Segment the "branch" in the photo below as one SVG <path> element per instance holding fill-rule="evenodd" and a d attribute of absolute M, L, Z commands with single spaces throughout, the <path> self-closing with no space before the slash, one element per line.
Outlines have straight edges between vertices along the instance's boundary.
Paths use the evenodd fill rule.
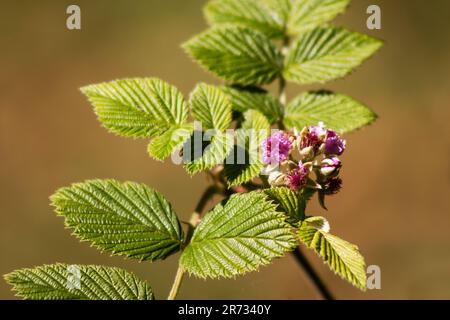
<path fill-rule="evenodd" d="M 312 266 L 306 258 L 300 248 L 301 247 L 297 247 L 297 249 L 292 252 L 296 260 L 301 266 L 307 274 L 309 279 L 316 289 L 320 295 L 322 299 L 327 300 L 334 300 L 333 296 Z"/>
<path fill-rule="evenodd" d="M 191 216 L 189 223 L 189 227 L 185 241 L 185 244 L 189 242 L 196 227 L 200 223 L 200 219 L 203 212 L 207 204 L 211 199 L 219 191 L 215 184 L 207 188 L 202 195 L 197 204 L 195 210 Z M 184 270 L 179 265 L 177 271 L 177 272 L 171 289 L 167 299 L 170 300 L 174 300 L 176 297 L 180 288 L 183 278 L 184 274 Z"/>

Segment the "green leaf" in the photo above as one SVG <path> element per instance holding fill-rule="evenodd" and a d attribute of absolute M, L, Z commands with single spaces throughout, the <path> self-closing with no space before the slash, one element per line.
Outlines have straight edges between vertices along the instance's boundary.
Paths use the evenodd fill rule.
<path fill-rule="evenodd" d="M 267 136 L 270 130 L 270 124 L 268 120 L 263 114 L 256 110 L 249 110 L 244 113 L 244 118 L 245 120 L 242 125 L 242 129 L 249 130 L 262 131 L 262 134 L 257 136 L 259 137 L 262 136 L 264 139 L 266 135 Z M 258 139 L 261 140 L 261 138 Z"/>
<path fill-rule="evenodd" d="M 366 279 L 365 264 L 363 256 L 359 252 L 358 247 L 329 233 L 329 225 L 325 218 L 319 217 L 311 217 L 300 223 L 298 231 L 299 239 L 307 246 L 315 251 L 333 271 L 341 277 L 362 290 L 366 290 Z"/>
<path fill-rule="evenodd" d="M 192 155 L 191 154 L 192 158 L 188 160 L 184 167 L 188 173 L 192 175 L 198 172 L 203 170 L 210 169 L 220 164 L 224 164 L 225 160 L 228 155 L 233 149 L 234 143 L 234 139 L 233 135 L 225 133 L 220 132 L 216 132 L 210 137 L 210 141 L 207 145 L 199 155 L 198 158 L 196 154 Z"/>
<path fill-rule="evenodd" d="M 111 132 L 126 137 L 151 137 L 156 136 L 173 125 L 177 125 L 181 124 L 186 120 L 188 113 L 188 107 L 181 94 L 176 88 L 158 79 L 152 78 L 136 78 L 113 81 L 106 83 L 91 85 L 81 88 L 81 90 L 88 98 L 93 105 L 96 113 L 103 126 Z"/>
<path fill-rule="evenodd" d="M 287 216 L 287 221 L 292 225 L 297 225 L 299 221 L 304 220 L 306 216 L 306 207 L 308 202 L 314 194 L 316 190 L 309 188 L 304 188 L 297 193 L 286 187 L 278 187 L 274 188 L 266 189 L 265 192 L 269 197 L 277 206 L 277 211 L 284 212 Z"/>
<path fill-rule="evenodd" d="M 170 204 L 161 194 L 142 184 L 127 182 L 122 184 L 114 180 L 91 180 L 84 183 L 74 184 L 70 187 L 61 188 L 51 197 L 52 205 L 56 208 L 56 212 L 65 218 L 66 225 L 73 230 L 74 234 L 82 240 L 90 241 L 97 248 L 119 255 L 141 260 L 150 260 L 161 259 L 180 249 L 183 239 L 182 231 L 178 220 Z"/>
<path fill-rule="evenodd" d="M 154 298 L 151 287 L 145 282 L 140 280 L 132 274 L 120 268 L 89 265 L 77 265 L 56 264 L 52 265 L 46 265 L 30 269 L 25 269 L 17 270 L 5 276 L 6 281 L 12 286 L 17 295 L 25 299 L 34 300 L 153 300 Z"/>
<path fill-rule="evenodd" d="M 260 161 L 256 161 L 255 163 L 235 164 L 229 164 L 225 165 L 225 169 L 224 173 L 228 181 L 228 186 L 231 187 L 243 184 L 250 181 L 255 178 L 258 177 L 261 171 L 264 167 L 264 164 Z M 245 155 L 248 160 L 249 157 L 248 152 Z"/>
<path fill-rule="evenodd" d="M 291 224 L 297 223 L 304 218 L 304 212 L 300 212 L 299 201 L 299 196 L 293 191 L 286 187 L 277 187 L 275 188 L 270 188 L 265 190 L 265 192 L 268 196 L 270 200 L 272 200 L 277 207 L 277 210 L 286 214 L 287 216 L 287 221 Z"/>
<path fill-rule="evenodd" d="M 245 194 L 236 194 L 230 197 L 226 204 L 219 204 L 203 218 L 201 222 L 194 232 L 191 242 L 185 249 L 180 259 L 181 267 L 197 277 L 206 278 L 233 277 L 237 275 L 256 270 L 261 266 L 269 264 L 275 258 L 283 256 L 286 251 L 290 251 L 296 245 L 289 225 L 284 220 L 284 215 L 276 211 L 274 205 L 268 201 L 262 192 L 253 192 Z"/>
<path fill-rule="evenodd" d="M 271 124 L 277 121 L 282 113 L 282 106 L 279 101 L 268 92 L 264 90 L 254 87 L 224 86 L 222 89 L 228 97 L 232 105 L 233 110 L 243 113 L 248 110 L 256 110 L 265 115 Z"/>
<path fill-rule="evenodd" d="M 375 121 L 377 117 L 375 113 L 365 106 L 349 97 L 341 94 L 337 94 L 330 92 L 322 91 L 320 92 L 308 92 L 300 95 L 288 104 L 286 108 L 284 122 L 290 128 L 295 127 L 300 130 L 304 127 L 310 125 L 316 125 L 320 122 L 323 122 L 325 126 L 341 133 L 345 133 L 350 132 L 368 125 Z"/>
<path fill-rule="evenodd" d="M 346 8 L 350 2 L 350 0 L 264 0 L 269 6 L 274 11 L 287 27 L 287 33 L 290 35 L 296 35 L 311 30 L 332 20 L 339 14 L 345 11 Z"/>
<path fill-rule="evenodd" d="M 270 129 L 270 125 L 266 117 L 256 110 L 249 110 L 244 113 L 244 118 L 245 120 L 242 125 L 242 128 L 237 130 L 237 144 L 234 150 L 234 155 L 232 163 L 227 163 L 224 168 L 224 173 L 228 180 L 228 186 L 234 186 L 239 185 L 258 177 L 261 171 L 264 167 L 259 151 L 259 147 L 263 139 L 264 139 L 268 136 Z"/>
<path fill-rule="evenodd" d="M 382 45 L 381 41 L 359 33 L 353 32 L 340 28 L 329 27 L 327 28 L 317 28 L 302 35 L 291 47 L 285 61 L 285 68 L 283 73 L 286 79 L 302 84 L 322 83 L 343 77 L 348 74 L 365 60 L 374 54 Z"/>
<path fill-rule="evenodd" d="M 188 54 L 205 68 L 223 79 L 233 82 L 245 85 L 256 85 L 270 83 L 281 73 L 281 55 L 275 46 L 268 37 L 259 32 L 244 28 L 235 26 L 225 26 L 212 28 L 193 38 L 183 45 Z"/>
<path fill-rule="evenodd" d="M 206 18 L 211 25 L 218 24 L 234 24 L 258 30 L 269 37 L 279 37 L 283 35 L 283 26 L 279 20 L 277 20 L 264 4 L 264 3 L 259 0 L 213 0 L 206 5 L 204 10 Z"/>
<path fill-rule="evenodd" d="M 148 146 L 148 152 L 150 156 L 157 160 L 162 161 L 165 159 L 175 150 L 182 147 L 182 146 L 191 136 L 193 132 L 194 128 L 193 123 L 183 125 L 171 127 L 167 131 L 163 133 L 158 137 L 154 138 Z"/>
<path fill-rule="evenodd" d="M 201 83 L 194 90 L 191 96 L 191 104 L 193 116 L 196 120 L 201 121 L 203 129 L 216 129 L 220 131 L 223 131 L 227 129 L 231 123 L 232 113 L 231 105 L 226 95 L 218 88 L 214 86 Z"/>
<path fill-rule="evenodd" d="M 269 9 L 275 17 L 276 20 L 280 21 L 283 25 L 287 26 L 288 19 L 293 7 L 293 2 L 298 0 L 262 0 L 263 2 Z"/>

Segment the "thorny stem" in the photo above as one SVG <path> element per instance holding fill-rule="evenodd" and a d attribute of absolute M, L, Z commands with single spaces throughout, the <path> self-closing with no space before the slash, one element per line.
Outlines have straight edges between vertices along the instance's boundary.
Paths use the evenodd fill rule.
<path fill-rule="evenodd" d="M 292 253 L 296 260 L 298 262 L 305 272 L 317 291 L 323 299 L 328 300 L 334 300 L 333 296 L 312 266 L 302 252 L 298 246 L 297 249 Z M 280 74 L 279 81 L 279 101 L 282 106 L 285 107 L 287 102 L 286 89 L 286 79 Z M 290 39 L 288 37 L 284 37 L 281 51 L 284 56 L 287 53 Z M 285 128 L 283 120 L 283 117 L 281 117 L 278 123 L 279 129 L 284 130 Z"/>
<path fill-rule="evenodd" d="M 186 238 L 185 243 L 189 243 L 189 242 L 196 227 L 199 224 L 201 216 L 206 206 L 213 196 L 221 190 L 215 185 L 210 185 L 204 192 L 198 202 L 196 206 L 195 210 L 192 214 L 189 223 L 189 227 Z M 183 278 L 184 274 L 184 270 L 179 266 L 177 270 L 175 278 L 171 289 L 167 299 L 170 300 L 174 300 L 176 297 L 180 288 Z"/>

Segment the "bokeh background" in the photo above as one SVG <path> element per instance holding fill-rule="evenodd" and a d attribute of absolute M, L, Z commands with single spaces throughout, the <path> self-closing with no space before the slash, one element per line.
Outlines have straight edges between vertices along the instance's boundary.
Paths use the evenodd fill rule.
<path fill-rule="evenodd" d="M 187 219 L 206 183 L 201 175 L 190 179 L 180 166 L 152 161 L 146 154 L 146 141 L 125 139 L 107 133 L 98 123 L 90 106 L 78 90 L 80 86 L 124 77 L 155 76 L 174 84 L 187 94 L 198 81 L 219 82 L 188 59 L 179 44 L 206 27 L 201 10 L 205 0 L 73 1 L 82 8 L 82 31 L 68 31 L 65 26 L 67 1 L 1 0 L 0 20 L 0 275 L 18 268 L 58 262 L 115 265 L 129 269 L 151 284 L 158 298 L 166 298 L 176 270 L 177 255 L 162 262 L 140 263 L 102 254 L 71 236 L 49 206 L 48 197 L 59 187 L 90 178 L 113 178 L 143 182 L 159 190 L 170 200 L 181 217 Z M 311 208 L 312 213 L 325 215 L 330 221 L 334 233 L 360 246 L 368 264 L 380 265 L 382 273 L 382 289 L 361 293 L 331 273 L 314 254 L 307 254 L 338 299 L 450 299 L 450 128 L 449 124 L 450 60 L 450 2 L 446 0 L 354 0 L 347 13 L 339 17 L 334 23 L 384 39 L 387 45 L 378 54 L 346 79 L 320 86 L 347 94 L 364 102 L 379 114 L 379 120 L 368 128 L 347 136 L 348 144 L 343 172 L 345 187 L 339 195 L 329 200 L 329 212 L 323 212 L 315 203 Z M 206 281 L 190 278 L 183 284 L 179 297 L 191 299 L 203 298 L 302 299 L 317 297 L 293 258 L 288 256 L 257 272 L 232 280 Z M 366 9 L 372 3 L 382 7 L 382 31 L 370 31 L 365 28 Z M 14 299 L 9 287 L 0 279 L 0 299 Z M 290 99 L 304 89 L 292 84 L 288 90 Z"/>

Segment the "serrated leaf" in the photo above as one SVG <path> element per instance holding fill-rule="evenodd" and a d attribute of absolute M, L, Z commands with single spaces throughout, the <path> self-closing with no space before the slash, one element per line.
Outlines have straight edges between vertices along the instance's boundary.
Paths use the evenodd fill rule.
<path fill-rule="evenodd" d="M 358 66 L 365 60 L 374 54 L 382 45 L 381 41 L 359 33 L 349 31 L 342 28 L 326 27 L 320 27 L 306 33 L 293 43 L 286 58 L 285 64 L 285 68 L 283 73 L 286 79 L 292 81 L 303 84 L 322 83 L 340 78 L 348 74 Z"/>
<path fill-rule="evenodd" d="M 236 194 L 230 197 L 226 204 L 219 204 L 203 218 L 201 222 L 194 232 L 191 242 L 184 250 L 180 259 L 181 267 L 197 277 L 206 278 L 233 277 L 248 272 L 256 270 L 261 266 L 269 263 L 275 258 L 283 256 L 285 252 L 289 251 L 296 245 L 289 225 L 284 220 L 284 215 L 276 211 L 274 205 L 268 201 L 262 192 L 253 192 L 245 194 Z"/>
<path fill-rule="evenodd" d="M 245 112 L 244 113 L 244 117 L 245 121 L 242 124 L 242 129 L 249 130 L 253 130 L 257 132 L 263 131 L 262 132 L 262 134 L 257 137 L 263 136 L 268 134 L 270 130 L 270 124 L 268 120 L 263 114 L 256 110 L 249 110 Z M 261 140 L 261 138 L 258 139 Z"/>
<path fill-rule="evenodd" d="M 17 270 L 5 276 L 6 281 L 11 285 L 18 296 L 31 300 L 153 300 L 154 298 L 151 287 L 145 282 L 140 280 L 135 276 L 120 268 L 89 265 L 76 265 L 56 264 L 54 265 L 46 265 L 30 269 L 25 269 Z"/>
<path fill-rule="evenodd" d="M 281 55 L 270 39 L 261 33 L 253 30 L 235 26 L 225 26 L 221 27 L 214 27 L 193 38 L 183 45 L 189 55 L 193 58 L 205 68 L 223 79 L 236 83 L 247 85 L 258 85 L 272 82 L 281 73 Z"/>
<path fill-rule="evenodd" d="M 260 156 L 259 147 L 263 139 L 264 139 L 268 136 L 270 129 L 270 125 L 266 117 L 256 110 L 249 110 L 244 113 L 244 118 L 245 120 L 242 125 L 242 128 L 237 130 L 237 144 L 235 147 L 232 161 L 228 161 L 228 158 L 224 169 L 224 173 L 227 178 L 229 186 L 234 186 L 242 184 L 258 177 L 264 166 Z"/>
<path fill-rule="evenodd" d="M 222 89 L 228 97 L 232 105 L 233 110 L 238 111 L 243 113 L 248 110 L 256 110 L 265 115 L 271 124 L 277 121 L 282 113 L 282 106 L 278 100 L 265 90 L 254 87 L 224 86 Z"/>
<path fill-rule="evenodd" d="M 192 175 L 198 172 L 203 170 L 210 169 L 220 164 L 224 164 L 225 160 L 228 155 L 232 150 L 234 145 L 234 139 L 233 135 L 221 132 L 215 132 L 212 136 L 211 134 L 210 142 L 197 157 L 194 153 L 191 159 L 185 160 L 186 163 L 184 167 L 188 173 Z M 203 148 L 202 143 L 198 146 Z M 194 145 L 194 149 L 196 148 Z"/>
<path fill-rule="evenodd" d="M 304 220 L 306 216 L 306 207 L 308 202 L 316 191 L 314 189 L 306 188 L 302 189 L 297 193 L 286 187 L 277 187 L 275 188 L 266 189 L 265 192 L 274 203 L 277 207 L 277 211 L 284 212 L 287 216 L 287 221 L 292 225 L 297 225 L 299 221 Z"/>
<path fill-rule="evenodd" d="M 145 185 L 132 182 L 120 183 L 114 180 L 91 180 L 83 183 L 73 184 L 72 186 L 59 189 L 51 198 L 52 205 L 56 208 L 56 212 L 65 218 L 66 225 L 73 230 L 74 235 L 83 240 L 89 241 L 97 248 L 119 255 L 141 260 L 149 260 L 162 259 L 179 250 L 183 240 L 182 231 L 177 217 L 168 201 L 159 193 Z"/>
<path fill-rule="evenodd" d="M 292 10 L 293 2 L 297 0 L 262 0 L 262 1 L 269 9 L 275 17 L 275 19 L 280 21 L 283 25 L 287 26 L 287 21 L 288 23 L 289 16 Z"/>
<path fill-rule="evenodd" d="M 261 171 L 264 167 L 264 164 L 260 161 L 250 164 L 231 164 L 225 165 L 225 171 L 224 173 L 228 181 L 228 186 L 231 187 L 243 184 L 250 181 L 255 178 L 258 177 Z M 247 159 L 249 157 L 247 153 L 246 155 Z"/>
<path fill-rule="evenodd" d="M 162 161 L 168 157 L 172 152 L 183 145 L 190 138 L 192 134 L 195 126 L 191 123 L 183 125 L 171 127 L 168 130 L 152 140 L 148 147 L 148 152 L 150 156 L 157 160 Z"/>
<path fill-rule="evenodd" d="M 204 10 L 206 18 L 211 25 L 218 24 L 234 24 L 255 29 L 263 33 L 269 37 L 279 37 L 283 35 L 283 26 L 280 20 L 276 18 L 260 0 L 213 0 L 206 5 Z"/>
<path fill-rule="evenodd" d="M 341 94 L 337 94 L 330 92 L 323 91 L 319 92 L 308 92 L 300 95 L 287 105 L 284 120 L 286 125 L 290 128 L 297 127 L 300 131 L 304 126 L 315 125 L 320 122 L 323 122 L 325 126 L 341 133 L 346 133 L 363 127 L 372 123 L 377 118 L 376 114 L 364 105 L 349 97 Z"/>
<path fill-rule="evenodd" d="M 218 88 L 211 85 L 202 84 L 196 86 L 191 96 L 191 103 L 192 113 L 195 119 L 201 122 L 203 129 L 216 129 L 220 131 L 223 131 L 227 129 L 231 123 L 232 113 L 231 105 L 226 95 Z"/>
<path fill-rule="evenodd" d="M 299 204 L 299 197 L 297 193 L 293 191 L 286 187 L 277 187 L 275 188 L 270 188 L 265 190 L 265 192 L 268 196 L 270 200 L 272 200 L 277 207 L 277 210 L 286 214 L 287 220 L 290 224 L 294 224 L 299 222 L 300 220 L 304 219 L 304 213 L 300 211 Z"/>
<path fill-rule="evenodd" d="M 158 79 L 152 78 L 136 78 L 134 79 L 127 79 L 92 85 L 81 88 L 81 90 L 88 98 L 93 105 L 99 120 L 105 128 L 114 133 L 122 136 L 131 137 L 153 137 L 163 132 L 173 125 L 180 125 L 186 120 L 188 113 L 188 108 L 181 93 L 174 87 Z"/>
<path fill-rule="evenodd" d="M 326 23 L 334 19 L 339 14 L 345 11 L 346 8 L 350 2 L 350 0 L 264 0 L 283 22 L 286 26 L 287 32 L 290 35 L 297 35 L 313 29 Z"/>
<path fill-rule="evenodd" d="M 306 245 L 317 253 L 332 270 L 341 277 L 362 290 L 366 290 L 366 275 L 364 258 L 360 253 L 358 247 L 329 233 L 329 225 L 325 218 L 317 217 L 311 217 L 300 223 L 298 231 L 299 239 Z"/>

